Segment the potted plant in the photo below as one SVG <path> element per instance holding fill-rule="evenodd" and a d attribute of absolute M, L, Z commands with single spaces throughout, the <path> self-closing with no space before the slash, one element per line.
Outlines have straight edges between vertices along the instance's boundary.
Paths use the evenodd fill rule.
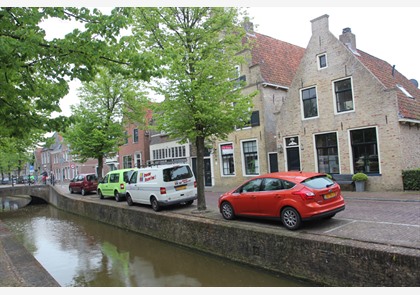
<path fill-rule="evenodd" d="M 355 184 L 356 192 L 361 192 L 365 191 L 365 183 L 368 179 L 368 177 L 365 173 L 359 172 L 352 176 L 352 180 L 353 180 Z"/>

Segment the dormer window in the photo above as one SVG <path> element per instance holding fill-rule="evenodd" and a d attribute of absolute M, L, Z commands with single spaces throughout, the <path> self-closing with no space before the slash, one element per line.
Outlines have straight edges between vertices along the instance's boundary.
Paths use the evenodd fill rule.
<path fill-rule="evenodd" d="M 396 86 L 409 98 L 413 98 L 411 99 L 415 98 L 402 86 L 398 84 Z"/>
<path fill-rule="evenodd" d="M 324 52 L 323 54 L 321 54 L 317 56 L 318 62 L 318 69 L 322 69 L 327 67 L 327 56 Z"/>

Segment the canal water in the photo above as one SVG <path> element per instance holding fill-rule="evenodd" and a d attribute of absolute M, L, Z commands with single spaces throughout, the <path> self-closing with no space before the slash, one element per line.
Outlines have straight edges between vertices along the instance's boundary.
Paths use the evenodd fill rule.
<path fill-rule="evenodd" d="M 54 278 L 63 287 L 302 287 L 317 286 L 292 278 L 279 276 L 273 273 L 225 260 L 219 257 L 209 255 L 105 224 L 83 217 L 71 214 L 46 204 L 36 204 L 13 210 L 0 210 L 0 218 L 22 243 Z"/>

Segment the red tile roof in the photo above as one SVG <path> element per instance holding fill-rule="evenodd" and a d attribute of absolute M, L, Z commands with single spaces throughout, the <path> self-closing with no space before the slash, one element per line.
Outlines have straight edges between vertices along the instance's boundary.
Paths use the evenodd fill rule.
<path fill-rule="evenodd" d="M 263 35 L 258 33 L 254 33 L 256 41 L 252 49 L 252 65 L 260 65 L 260 68 L 263 82 L 282 86 L 289 87 L 297 70 L 305 51 L 305 49 L 298 46 Z"/>
<path fill-rule="evenodd" d="M 407 97 L 401 90 L 397 89 L 397 95 L 399 110 L 399 117 L 405 119 L 420 120 L 420 89 L 415 86 L 411 81 L 395 69 L 393 75 L 393 67 L 388 63 L 380 59 L 366 53 L 358 49 L 360 56 L 356 56 L 377 78 L 385 87 L 387 89 L 395 89 L 397 84 L 402 86 L 413 98 Z"/>

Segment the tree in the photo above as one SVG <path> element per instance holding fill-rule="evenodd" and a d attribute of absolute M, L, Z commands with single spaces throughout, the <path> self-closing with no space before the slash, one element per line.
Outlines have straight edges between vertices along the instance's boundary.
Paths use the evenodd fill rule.
<path fill-rule="evenodd" d="M 80 105 L 72 107 L 75 123 L 70 126 L 63 134 L 64 141 L 70 146 L 71 155 L 75 155 L 79 162 L 84 162 L 89 158 L 94 158 L 98 160 L 98 178 L 102 178 L 103 161 L 104 157 L 112 157 L 117 153 L 118 147 L 124 144 L 126 138 L 122 121 L 127 119 L 141 122 L 139 118 L 146 118 L 143 105 L 146 100 L 143 93 L 140 91 L 141 85 L 135 81 L 118 74 L 113 75 L 105 69 L 101 69 L 93 81 L 84 83 L 80 89 L 80 95 L 81 101 Z"/>
<path fill-rule="evenodd" d="M 198 210 L 206 210 L 204 191 L 204 153 L 206 146 L 206 141 L 216 137 L 223 138 L 233 131 L 234 126 L 241 126 L 245 122 L 249 121 L 252 97 L 256 94 L 242 95 L 238 83 L 236 66 L 244 62 L 244 55 L 238 53 L 245 52 L 246 46 L 244 42 L 245 32 L 238 20 L 240 13 L 236 8 L 206 7 L 167 7 L 163 8 L 127 8 L 127 13 L 130 17 L 133 35 L 132 42 L 136 42 L 153 54 L 157 63 L 163 65 L 164 70 L 164 79 L 155 90 L 166 98 L 153 111 L 159 115 L 154 117 L 154 122 L 158 130 L 164 131 L 181 142 L 191 141 L 196 145 L 197 157 Z"/>
<path fill-rule="evenodd" d="M 94 77 L 98 66 L 105 66 L 115 71 L 119 71 L 145 80 L 149 79 L 153 65 L 147 61 L 147 55 L 132 54 L 132 48 L 128 48 L 118 37 L 121 30 L 126 27 L 127 18 L 115 8 L 109 16 L 96 9 L 53 7 L 0 7 L 0 138 L 23 137 L 34 132 L 38 135 L 42 133 L 62 130 L 72 121 L 65 116 L 51 117 L 52 112 L 60 112 L 59 100 L 67 94 L 69 89 L 68 82 L 74 79 L 89 81 Z M 42 22 L 50 18 L 65 20 L 70 20 L 84 24 L 85 30 L 76 29 L 62 38 L 47 40 L 45 31 L 41 26 Z"/>

